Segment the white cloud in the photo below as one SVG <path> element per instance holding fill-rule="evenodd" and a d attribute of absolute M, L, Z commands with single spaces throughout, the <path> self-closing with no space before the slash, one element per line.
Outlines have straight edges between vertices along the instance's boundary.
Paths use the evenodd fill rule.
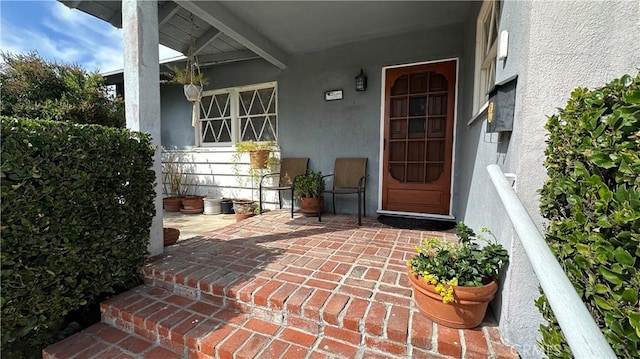
<path fill-rule="evenodd" d="M 42 3 L 50 15 L 41 19 L 41 27 L 24 28 L 5 22 L 3 25 L 1 41 L 2 50 L 14 53 L 26 53 L 36 50 L 43 58 L 65 63 L 75 63 L 90 71 L 108 72 L 123 69 L 122 30 L 114 27 L 106 22 L 75 9 L 71 9 L 57 1 Z M 180 53 L 160 45 L 159 51 L 160 59 L 180 56 Z"/>

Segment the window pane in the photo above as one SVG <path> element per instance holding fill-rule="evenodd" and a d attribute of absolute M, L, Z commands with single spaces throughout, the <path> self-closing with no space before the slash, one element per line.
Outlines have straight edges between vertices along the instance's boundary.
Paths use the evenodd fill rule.
<path fill-rule="evenodd" d="M 427 92 L 427 78 L 428 73 L 425 72 L 421 73 L 415 73 L 410 75 L 410 93 L 413 94 L 419 93 L 423 93 Z"/>
<path fill-rule="evenodd" d="M 391 139 L 402 139 L 406 138 L 406 134 L 407 120 L 403 119 L 399 119 L 395 120 L 391 120 L 390 123 L 390 129 Z"/>
<path fill-rule="evenodd" d="M 426 128 L 425 119 L 423 118 L 418 118 L 416 119 L 414 118 L 409 120 L 409 139 L 424 138 L 425 136 L 425 126 Z"/>
<path fill-rule="evenodd" d="M 424 116 L 426 113 L 426 98 L 424 97 L 412 97 L 409 101 L 409 115 L 412 116 Z"/>
<path fill-rule="evenodd" d="M 404 95 L 408 93 L 408 78 L 405 74 L 395 81 L 391 89 L 391 96 L 402 95 Z"/>
<path fill-rule="evenodd" d="M 401 182 L 404 182 L 404 164 L 390 164 L 389 169 L 391 176 L 397 180 Z"/>
<path fill-rule="evenodd" d="M 390 161 L 404 161 L 405 159 L 405 143 L 406 142 L 403 141 L 399 142 L 391 142 L 390 145 L 390 150 L 389 157 Z"/>

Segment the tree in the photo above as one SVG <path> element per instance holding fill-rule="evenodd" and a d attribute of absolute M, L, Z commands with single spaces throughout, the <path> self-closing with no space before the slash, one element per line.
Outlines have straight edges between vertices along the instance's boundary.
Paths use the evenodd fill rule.
<path fill-rule="evenodd" d="M 97 124 L 115 127 L 125 127 L 124 100 L 114 95 L 109 89 L 101 75 L 96 72 L 89 73 L 76 64 L 61 64 L 41 58 L 36 51 L 28 54 L 14 54 L 1 52 L 2 63 L 0 65 L 0 111 L 3 115 L 91 124 Z"/>

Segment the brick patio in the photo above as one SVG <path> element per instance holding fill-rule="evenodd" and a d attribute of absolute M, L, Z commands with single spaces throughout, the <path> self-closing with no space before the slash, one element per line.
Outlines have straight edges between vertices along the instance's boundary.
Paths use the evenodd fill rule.
<path fill-rule="evenodd" d="M 517 353 L 502 341 L 497 327 L 491 318 L 487 318 L 481 327 L 473 330 L 450 329 L 431 322 L 419 313 L 412 303 L 412 292 L 406 276 L 406 262 L 414 253 L 414 248 L 422 236 L 454 237 L 451 233 L 399 230 L 382 225 L 373 218 L 365 218 L 361 227 L 357 227 L 355 216 L 325 216 L 321 224 L 314 218 L 297 217 L 292 220 L 286 211 L 274 211 L 178 243 L 148 263 L 144 269 L 145 284 L 101 303 L 102 322 L 44 350 L 43 358 L 428 358 L 518 358 Z"/>

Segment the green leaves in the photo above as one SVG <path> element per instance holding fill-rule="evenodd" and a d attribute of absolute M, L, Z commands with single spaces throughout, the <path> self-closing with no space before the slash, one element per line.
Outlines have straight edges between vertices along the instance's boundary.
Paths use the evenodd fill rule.
<path fill-rule="evenodd" d="M 574 90 L 566 106 L 550 117 L 545 127 L 549 131 L 545 162 L 548 178 L 541 191 L 541 212 L 550 222 L 545 234 L 546 240 L 591 312 L 617 355 L 621 357 L 637 357 L 640 352 L 640 337 L 638 327 L 638 294 L 640 286 L 640 150 L 640 73 L 635 77 L 625 76 L 593 91 L 582 88 Z M 561 336 L 552 314 L 548 308 L 538 305 L 549 325 L 541 327 L 542 341 L 541 346 L 549 357 L 566 357 L 564 342 L 558 347 Z"/>
<path fill-rule="evenodd" d="M 507 250 L 497 243 L 489 243 L 482 247 L 472 239 L 484 240 L 483 236 L 477 236 L 471 228 L 460 222 L 455 229 L 460 243 L 452 243 L 436 238 L 426 238 L 417 248 L 418 254 L 407 263 L 413 272 L 422 275 L 428 274 L 436 277 L 439 282 L 448 282 L 456 278 L 460 286 L 483 286 L 488 278 L 497 278 L 503 265 L 507 263 L 509 258 Z M 483 232 L 491 233 L 488 229 Z"/>
<path fill-rule="evenodd" d="M 21 54 L 4 53 L 0 54 L 3 65 L 0 69 L 0 81 L 3 89 L 0 93 L 0 113 L 9 116 L 17 116 L 78 123 L 89 123 L 117 127 L 124 127 L 125 123 L 124 110 L 124 101 L 110 94 L 102 76 L 96 73 L 88 73 L 83 69 L 75 65 L 60 64 L 42 59 L 37 53 Z"/>
<path fill-rule="evenodd" d="M 138 279 L 137 270 L 143 265 L 146 255 L 150 224 L 155 211 L 153 204 L 155 173 L 151 170 L 154 152 L 148 135 L 94 125 L 75 125 L 71 123 L 1 117 L 1 140 L 0 182 L 2 221 L 1 241 L 2 321 L 2 346 L 15 341 L 22 346 L 42 346 L 50 340 L 48 330 L 55 327 L 67 313 L 85 305 L 101 295 L 129 285 Z M 118 251 L 112 250 L 116 243 Z"/>

